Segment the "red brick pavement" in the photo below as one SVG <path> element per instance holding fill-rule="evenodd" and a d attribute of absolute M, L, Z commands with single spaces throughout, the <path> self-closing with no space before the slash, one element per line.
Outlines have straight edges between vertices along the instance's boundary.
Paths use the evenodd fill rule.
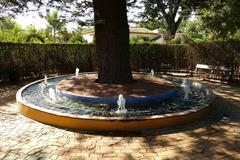
<path fill-rule="evenodd" d="M 98 132 L 76 131 L 72 131 L 57 128 L 40 123 L 24 117 L 17 113 L 15 98 L 16 87 L 11 90 L 11 86 L 8 90 L 12 94 L 0 97 L 0 160 L 20 160 L 22 159 L 35 160 L 43 159 L 52 160 L 71 160 L 79 160 L 83 159 L 100 160 L 108 159 L 119 160 L 160 160 L 164 159 L 177 160 L 182 160 L 220 159 L 231 160 L 240 159 L 240 88 L 225 85 L 221 87 L 216 84 L 212 84 L 206 83 L 218 96 L 214 104 L 214 109 L 208 117 L 193 123 L 174 127 L 148 131 L 129 133 Z"/>

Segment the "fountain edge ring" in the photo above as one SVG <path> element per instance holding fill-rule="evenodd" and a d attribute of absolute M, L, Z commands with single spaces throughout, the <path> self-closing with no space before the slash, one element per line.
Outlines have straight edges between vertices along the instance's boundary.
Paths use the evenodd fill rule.
<path fill-rule="evenodd" d="M 172 113 L 161 115 L 157 115 L 141 117 L 102 117 L 82 115 L 74 115 L 66 113 L 62 113 L 39 107 L 33 104 L 26 102 L 22 97 L 22 91 L 32 85 L 36 83 L 42 82 L 44 80 L 38 80 L 27 85 L 23 87 L 18 91 L 16 95 L 18 110 L 21 114 L 27 117 L 43 123 L 64 128 L 71 128 L 87 130 L 115 131 L 133 131 L 150 129 L 154 129 L 186 123 L 191 122 L 200 118 L 206 115 L 210 111 L 212 107 L 212 103 L 214 99 L 214 95 L 209 99 L 208 103 L 202 105 L 196 109 L 192 109 L 181 112 Z M 60 77 L 69 76 L 68 74 L 63 76 L 57 76 Z"/>

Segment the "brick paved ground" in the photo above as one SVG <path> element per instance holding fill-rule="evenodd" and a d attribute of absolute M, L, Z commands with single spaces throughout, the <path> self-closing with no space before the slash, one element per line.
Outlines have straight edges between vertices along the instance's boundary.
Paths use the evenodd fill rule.
<path fill-rule="evenodd" d="M 207 83 L 215 92 L 218 96 L 214 104 L 214 111 L 207 117 L 194 123 L 156 130 L 132 133 L 115 133 L 97 132 L 71 131 L 57 128 L 33 121 L 18 114 L 16 110 L 15 93 L 17 87 L 8 88 L 8 95 L 3 94 L 5 88 L 1 88 L 3 92 L 0 92 L 0 159 L 7 160 L 17 160 L 26 159 L 30 160 L 55 159 L 61 159 L 65 160 L 72 159 L 78 160 L 85 159 L 93 160 L 98 159 L 112 159 L 116 160 L 121 159 L 139 160 L 147 159 L 151 160 L 170 159 L 181 159 L 185 160 L 192 159 L 198 160 L 203 159 L 223 159 L 227 160 L 240 159 L 240 88 L 227 86 L 220 87 L 216 84 L 211 84 Z"/>

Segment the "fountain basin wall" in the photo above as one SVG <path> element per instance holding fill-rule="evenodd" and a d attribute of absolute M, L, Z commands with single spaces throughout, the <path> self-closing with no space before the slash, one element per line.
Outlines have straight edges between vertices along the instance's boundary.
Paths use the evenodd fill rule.
<path fill-rule="evenodd" d="M 18 111 L 23 115 L 27 117 L 43 123 L 52 125 L 65 128 L 73 128 L 87 130 L 111 131 L 133 131 L 150 129 L 154 129 L 164 127 L 191 122 L 200 118 L 204 116 L 208 113 L 211 108 L 211 105 L 206 105 L 196 110 L 190 110 L 178 113 L 162 115 L 163 116 L 152 116 L 141 118 L 115 118 L 117 117 L 111 118 L 99 117 L 77 116 L 73 116 L 69 114 L 63 114 L 55 112 L 48 110 L 44 110 L 41 108 L 27 104 L 22 103 L 21 100 L 18 100 Z"/>
<path fill-rule="evenodd" d="M 167 91 L 166 92 L 159 95 L 149 96 L 139 98 L 129 97 L 125 97 L 127 106 L 128 105 L 135 104 L 145 105 L 149 104 L 158 103 L 166 100 L 176 95 L 178 89 L 171 89 Z M 103 97 L 99 97 L 83 96 L 79 95 L 69 92 L 61 90 L 57 88 L 57 92 L 64 96 L 68 97 L 74 100 L 84 101 L 89 102 L 95 103 L 104 104 L 116 105 L 116 103 L 118 99 L 116 98 Z"/>
<path fill-rule="evenodd" d="M 18 111 L 23 115 L 34 120 L 47 124 L 60 127 L 67 128 L 71 128 L 87 130 L 110 131 L 133 131 L 150 129 L 154 129 L 176 125 L 191 122 L 205 116 L 209 112 L 212 107 L 211 103 L 213 102 L 213 98 L 210 98 L 208 102 L 194 109 L 190 109 L 185 111 L 167 114 L 159 115 L 148 116 L 134 117 L 106 117 L 96 116 L 80 115 L 76 115 L 55 111 L 32 104 L 25 101 L 22 96 L 22 92 L 27 88 L 33 84 L 41 82 L 43 80 L 40 80 L 28 85 L 24 87 L 18 91 L 17 96 Z"/>

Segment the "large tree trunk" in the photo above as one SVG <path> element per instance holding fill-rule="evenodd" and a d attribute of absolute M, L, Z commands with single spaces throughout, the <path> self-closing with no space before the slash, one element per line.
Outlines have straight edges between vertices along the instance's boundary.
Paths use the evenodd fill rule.
<path fill-rule="evenodd" d="M 167 28 L 166 39 L 169 40 L 173 39 L 175 36 L 177 29 L 175 23 L 174 22 L 172 23 L 168 23 Z"/>
<path fill-rule="evenodd" d="M 167 32 L 166 39 L 170 40 L 171 39 L 175 38 L 175 35 L 180 24 L 182 20 L 182 17 L 179 17 L 177 21 L 175 23 L 175 17 L 170 17 L 172 18 L 168 18 L 170 19 L 165 21 L 167 21 Z"/>
<path fill-rule="evenodd" d="M 120 84 L 129 83 L 133 81 L 129 59 L 129 28 L 127 18 L 126 0 L 93 0 L 94 9 L 95 27 L 96 45 L 96 49 L 98 61 L 98 83 L 111 83 Z"/>

